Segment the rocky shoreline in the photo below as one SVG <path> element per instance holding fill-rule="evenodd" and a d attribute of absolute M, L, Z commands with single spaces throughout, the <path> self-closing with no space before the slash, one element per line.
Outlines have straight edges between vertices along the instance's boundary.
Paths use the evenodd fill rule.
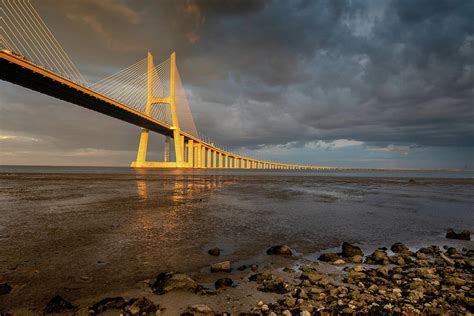
<path fill-rule="evenodd" d="M 146 281 L 146 288 L 140 297 L 118 296 L 106 297 L 86 306 L 70 301 L 58 295 L 54 296 L 43 309 L 38 309 L 31 314 L 99 315 L 287 315 L 322 315 L 345 314 L 349 315 L 398 314 L 418 315 L 435 314 L 474 314 L 474 250 L 432 245 L 412 251 L 402 243 L 395 243 L 389 249 L 382 247 L 367 255 L 357 246 L 344 241 L 340 252 L 322 253 L 317 260 L 302 260 L 286 245 L 273 246 L 266 251 L 266 257 L 283 259 L 277 265 L 261 266 L 254 264 L 235 266 L 229 261 L 217 262 L 209 267 L 208 278 L 216 280 L 212 283 L 196 281 L 196 275 L 171 272 L 159 273 L 155 279 Z M 470 240 L 470 234 L 453 234 L 449 230 L 447 238 Z M 6 296 L 13 288 L 7 283 L 1 283 L 0 295 Z M 166 299 L 186 304 L 186 308 L 165 306 Z M 14 311 L 0 312 L 1 316 L 20 314 Z M 219 256 L 219 249 L 211 249 L 208 255 Z M 252 302 L 251 306 L 237 306 L 239 301 Z M 267 295 L 265 299 L 258 298 L 257 292 Z"/>

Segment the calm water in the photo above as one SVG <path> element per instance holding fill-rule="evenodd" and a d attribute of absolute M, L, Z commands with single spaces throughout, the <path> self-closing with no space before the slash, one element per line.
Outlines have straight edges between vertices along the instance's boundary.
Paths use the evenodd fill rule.
<path fill-rule="evenodd" d="M 398 177 L 406 177 L 410 178 L 414 177 L 427 178 L 466 178 L 474 179 L 474 170 L 415 170 L 411 171 L 403 170 L 399 171 L 371 170 L 332 170 L 328 171 L 322 170 L 302 170 L 298 171 L 284 170 L 267 170 L 263 171 L 253 170 L 157 170 L 150 169 L 146 170 L 138 170 L 126 167 L 75 167 L 67 166 L 63 167 L 51 166 L 0 166 L 0 173 L 61 173 L 100 174 L 185 174 L 208 175 L 262 175 L 266 176 L 270 175 L 291 176 L 331 176 L 354 177 L 387 177 L 391 178 Z"/>
<path fill-rule="evenodd" d="M 474 230 L 474 182 L 472 172 L 454 172 L 428 171 L 405 172 L 367 171 L 295 172 L 275 171 L 266 173 L 246 171 L 136 171 L 126 168 L 23 167 L 0 167 L 0 281 L 4 279 L 20 288 L 5 302 L 0 296 L 0 304 L 11 306 L 27 300 L 33 302 L 42 301 L 54 291 L 68 291 L 78 297 L 108 291 L 129 289 L 163 271 L 196 271 L 208 266 L 214 259 L 206 254 L 207 249 L 217 246 L 225 249 L 223 259 L 235 261 L 255 260 L 270 246 L 286 242 L 301 255 L 310 255 L 324 249 L 338 246 L 343 240 L 358 243 L 367 251 L 401 241 L 412 247 L 435 243 L 471 247 L 473 242 L 449 241 L 444 238 L 447 227 Z M 408 184 L 408 178 L 416 178 L 417 184 Z"/>

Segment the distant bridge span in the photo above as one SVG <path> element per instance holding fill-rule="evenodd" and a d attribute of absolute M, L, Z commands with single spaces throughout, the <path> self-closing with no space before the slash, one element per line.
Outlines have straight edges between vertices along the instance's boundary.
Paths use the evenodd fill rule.
<path fill-rule="evenodd" d="M 142 127 L 137 157 L 130 167 L 139 168 L 204 168 L 267 169 L 334 169 L 330 167 L 305 166 L 267 161 L 248 157 L 232 152 L 205 139 L 199 135 L 195 126 L 176 64 L 176 55 L 172 52 L 171 57 L 158 65 L 154 64 L 152 55 L 123 70 L 92 85 L 88 85 L 80 73 L 49 30 L 29 1 L 17 2 L 2 1 L 0 9 L 1 17 L 0 32 L 0 79 L 28 88 L 33 90 L 107 115 L 138 126 Z M 164 162 L 151 162 L 146 160 L 149 130 L 166 136 Z M 175 161 L 170 161 L 171 138 L 173 140 Z"/>

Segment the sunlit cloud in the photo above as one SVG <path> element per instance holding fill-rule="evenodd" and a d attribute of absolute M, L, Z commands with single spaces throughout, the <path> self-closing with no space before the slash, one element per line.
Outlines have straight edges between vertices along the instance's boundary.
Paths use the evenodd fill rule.
<path fill-rule="evenodd" d="M 337 149 L 346 147 L 359 146 L 364 144 L 364 142 L 355 140 L 343 139 L 338 139 L 333 141 L 327 142 L 322 140 L 309 142 L 305 144 L 306 149 L 307 148 L 318 149 Z"/>
<path fill-rule="evenodd" d="M 412 151 L 417 149 L 421 147 L 420 146 L 414 145 L 396 145 L 390 144 L 390 145 L 383 147 L 375 147 L 369 148 L 369 151 L 375 152 L 396 153 L 404 155 L 407 155 Z"/>

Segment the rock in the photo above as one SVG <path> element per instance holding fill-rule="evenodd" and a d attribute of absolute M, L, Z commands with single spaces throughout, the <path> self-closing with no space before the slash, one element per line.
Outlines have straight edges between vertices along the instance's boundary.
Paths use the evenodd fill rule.
<path fill-rule="evenodd" d="M 446 235 L 446 238 L 451 239 L 467 240 L 471 240 L 469 230 L 464 230 L 460 233 L 456 233 L 452 228 L 449 228 Z"/>
<path fill-rule="evenodd" d="M 9 293 L 11 292 L 12 288 L 9 284 L 5 283 L 0 283 L 0 295 L 10 294 Z"/>
<path fill-rule="evenodd" d="M 222 279 L 218 279 L 215 283 L 215 288 L 218 289 L 226 287 L 231 287 L 233 284 L 233 280 L 229 278 L 220 278 Z"/>
<path fill-rule="evenodd" d="M 423 299 L 424 295 L 422 291 L 414 290 L 412 292 L 411 290 L 407 297 L 408 301 L 415 303 L 422 299 Z"/>
<path fill-rule="evenodd" d="M 389 270 L 390 270 L 389 266 L 385 265 L 381 267 L 376 270 L 378 275 L 385 277 L 386 276 L 389 274 Z"/>
<path fill-rule="evenodd" d="M 252 275 L 248 278 L 250 282 L 251 281 L 255 281 L 259 283 L 261 283 L 265 280 L 268 280 L 273 278 L 273 276 L 272 274 L 263 272 L 264 273 L 257 273 Z"/>
<path fill-rule="evenodd" d="M 403 278 L 402 274 L 396 274 L 392 275 L 392 280 L 401 280 Z"/>
<path fill-rule="evenodd" d="M 336 265 L 344 265 L 346 263 L 343 259 L 339 259 L 333 262 L 332 263 Z"/>
<path fill-rule="evenodd" d="M 301 311 L 299 315 L 302 316 L 311 316 L 311 313 L 308 311 L 304 310 L 302 311 Z"/>
<path fill-rule="evenodd" d="M 92 310 L 96 313 L 101 313 L 109 309 L 119 309 L 121 310 L 126 304 L 126 300 L 122 297 L 110 297 L 108 298 L 102 299 L 102 300 L 96 303 L 92 306 L 89 308 Z"/>
<path fill-rule="evenodd" d="M 342 247 L 342 256 L 348 258 L 356 256 L 362 256 L 364 255 L 360 247 L 355 246 L 350 244 L 351 243 L 343 242 Z"/>
<path fill-rule="evenodd" d="M 304 280 L 308 280 L 312 283 L 315 284 L 320 281 L 323 277 L 324 276 L 320 273 L 315 271 L 306 271 L 301 274 L 300 279 Z"/>
<path fill-rule="evenodd" d="M 278 246 L 274 246 L 268 249 L 266 252 L 269 255 L 292 255 L 292 252 L 288 245 L 276 245 Z"/>
<path fill-rule="evenodd" d="M 408 182 L 410 184 L 416 184 L 417 182 L 412 178 L 410 178 Z"/>
<path fill-rule="evenodd" d="M 447 256 L 442 253 L 439 254 L 439 255 L 444 261 L 445 262 L 449 265 L 452 266 L 454 266 L 455 262 L 451 259 L 447 257 Z"/>
<path fill-rule="evenodd" d="M 351 256 L 350 261 L 353 263 L 362 263 L 363 261 L 363 256 L 359 255 L 356 255 L 352 257 Z"/>
<path fill-rule="evenodd" d="M 308 299 L 308 296 L 305 290 L 301 288 L 297 290 L 297 297 L 301 298 L 302 299 Z"/>
<path fill-rule="evenodd" d="M 400 242 L 396 242 L 398 243 L 393 244 L 390 249 L 395 253 L 401 253 L 409 251 L 409 248 L 407 246 Z"/>
<path fill-rule="evenodd" d="M 71 312 L 77 310 L 77 306 L 65 300 L 65 299 L 58 295 L 56 295 L 48 302 L 44 310 L 45 315 L 46 314 L 58 313 Z"/>
<path fill-rule="evenodd" d="M 432 268 L 419 268 L 416 270 L 416 274 L 419 278 L 426 279 L 431 279 L 435 278 L 434 274 L 436 273 L 436 269 Z"/>
<path fill-rule="evenodd" d="M 405 265 L 405 261 L 403 257 L 399 255 L 394 255 L 396 256 L 391 256 L 389 259 L 392 264 L 395 264 L 401 266 Z"/>
<path fill-rule="evenodd" d="M 214 315 L 214 312 L 213 311 L 208 305 L 204 304 L 198 304 L 190 306 L 186 309 L 186 311 L 181 315 L 185 315 L 204 316 L 210 316 Z"/>
<path fill-rule="evenodd" d="M 445 279 L 445 283 L 449 285 L 452 285 L 458 287 L 462 286 L 466 284 L 466 282 L 465 280 L 458 277 L 448 277 Z"/>
<path fill-rule="evenodd" d="M 221 251 L 221 249 L 217 248 L 213 248 L 208 250 L 208 254 L 214 256 L 219 256 Z"/>
<path fill-rule="evenodd" d="M 226 261 L 217 263 L 211 265 L 210 270 L 212 272 L 230 272 L 231 270 L 231 262 L 229 261 Z"/>
<path fill-rule="evenodd" d="M 252 264 L 251 263 L 250 268 L 253 272 L 256 272 L 258 269 L 258 265 L 256 264 Z"/>
<path fill-rule="evenodd" d="M 147 299 L 147 298 L 144 297 L 140 299 L 132 299 L 127 305 L 124 309 L 125 315 L 149 315 L 156 312 L 157 308 L 154 303 Z"/>
<path fill-rule="evenodd" d="M 318 260 L 326 262 L 333 262 L 340 259 L 340 257 L 335 253 L 324 253 L 319 256 Z"/>
<path fill-rule="evenodd" d="M 243 271 L 247 269 L 249 267 L 247 265 L 244 265 L 240 266 L 236 269 L 239 271 Z"/>
<path fill-rule="evenodd" d="M 285 298 L 283 302 L 284 305 L 290 308 L 294 306 L 295 306 L 296 302 L 296 298 L 295 298 L 290 295 L 286 297 Z"/>
<path fill-rule="evenodd" d="M 268 279 L 263 281 L 263 285 L 259 290 L 263 292 L 268 292 L 282 294 L 288 293 L 290 291 L 289 286 L 283 279 L 276 277 L 278 278 L 272 279 Z"/>
<path fill-rule="evenodd" d="M 160 295 L 164 294 L 170 291 L 177 290 L 196 291 L 198 287 L 197 283 L 190 277 L 188 275 L 179 273 L 167 272 L 169 273 L 160 273 L 157 277 L 155 282 L 151 286 L 154 293 Z"/>
<path fill-rule="evenodd" d="M 359 272 L 354 270 L 349 273 L 348 278 L 354 280 L 358 281 L 366 278 L 366 274 L 362 272 Z"/>
<path fill-rule="evenodd" d="M 420 260 L 427 260 L 428 258 L 428 257 L 425 253 L 421 252 L 420 253 L 419 251 L 415 253 L 417 259 Z"/>
<path fill-rule="evenodd" d="M 390 259 L 387 254 L 385 250 L 380 249 L 376 249 L 368 258 L 367 256 L 366 263 L 369 264 L 378 264 L 385 265 L 390 263 Z"/>

